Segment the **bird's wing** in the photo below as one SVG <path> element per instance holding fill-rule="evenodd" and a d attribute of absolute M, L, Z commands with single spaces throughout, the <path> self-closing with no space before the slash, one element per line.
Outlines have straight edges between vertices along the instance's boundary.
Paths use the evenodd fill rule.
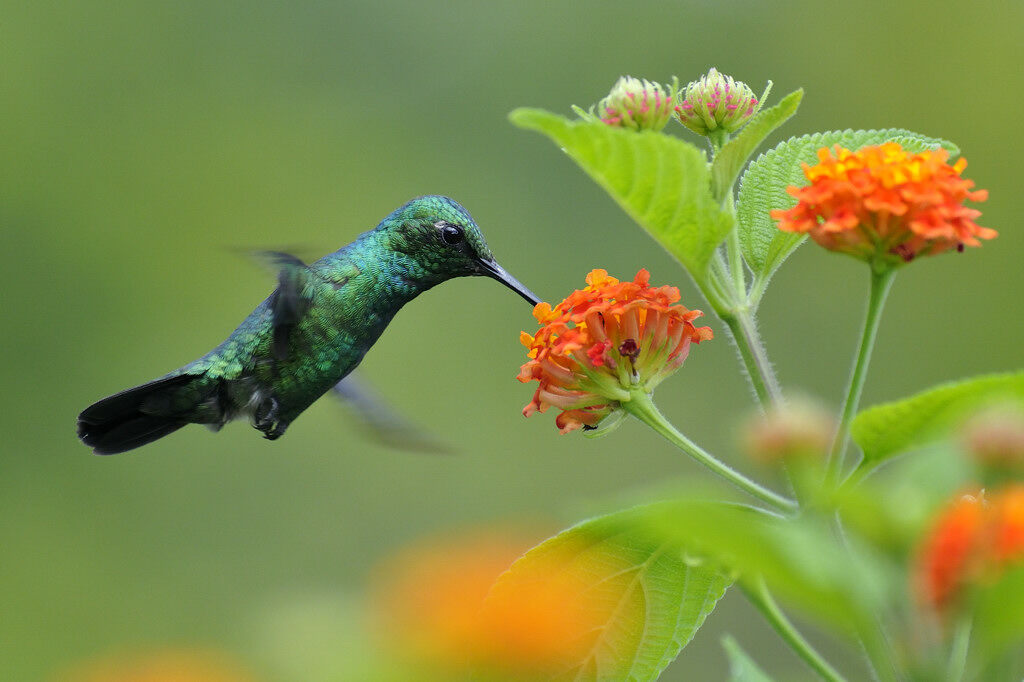
<path fill-rule="evenodd" d="M 454 450 L 428 432 L 414 424 L 399 413 L 382 398 L 364 381 L 353 372 L 344 378 L 333 387 L 332 394 L 346 404 L 356 415 L 372 436 L 386 446 L 402 450 L 429 453 L 449 454 Z"/>
<path fill-rule="evenodd" d="M 263 252 L 259 254 L 277 268 L 278 286 L 271 298 L 272 322 L 272 353 L 277 360 L 282 361 L 289 357 L 289 339 L 292 331 L 298 324 L 309 307 L 310 299 L 307 293 L 307 284 L 310 278 L 315 276 L 306 264 L 296 256 L 282 252 Z"/>

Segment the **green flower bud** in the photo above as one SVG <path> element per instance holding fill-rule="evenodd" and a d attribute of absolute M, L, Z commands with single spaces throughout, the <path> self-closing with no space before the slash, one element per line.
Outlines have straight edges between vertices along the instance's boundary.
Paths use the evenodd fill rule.
<path fill-rule="evenodd" d="M 706 136 L 715 131 L 721 129 L 728 133 L 738 130 L 756 113 L 760 105 L 752 90 L 744 83 L 723 75 L 713 67 L 700 80 L 689 83 L 682 94 L 682 102 L 674 108 L 679 121 L 685 126 L 698 134 Z"/>
<path fill-rule="evenodd" d="M 597 106 L 597 117 L 608 125 L 636 130 L 661 130 L 671 117 L 678 87 L 675 81 L 668 89 L 657 83 L 624 76 L 618 80 L 608 96 L 601 100 Z"/>
<path fill-rule="evenodd" d="M 821 405 L 806 398 L 796 400 L 786 405 L 773 408 L 749 421 L 745 429 L 745 448 L 753 459 L 768 464 L 800 459 L 824 461 L 830 446 L 835 427 L 833 419 Z"/>
<path fill-rule="evenodd" d="M 995 483 L 1006 479 L 1019 480 L 1024 473 L 1024 409 L 1014 404 L 992 406 L 972 416 L 963 426 L 960 436 L 962 445 L 983 470 L 983 474 L 986 483 Z"/>

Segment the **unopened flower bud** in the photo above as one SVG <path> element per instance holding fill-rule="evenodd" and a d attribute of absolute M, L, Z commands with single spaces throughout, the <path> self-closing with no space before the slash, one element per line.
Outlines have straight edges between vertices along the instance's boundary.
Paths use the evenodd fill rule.
<path fill-rule="evenodd" d="M 608 96 L 601 100 L 597 106 L 597 117 L 608 125 L 636 130 L 649 130 L 658 131 L 664 128 L 672 114 L 677 90 L 677 86 L 675 82 L 667 89 L 660 84 L 623 75 L 616 83 Z"/>
<path fill-rule="evenodd" d="M 1024 472 L 1024 410 L 1015 406 L 992 407 L 966 421 L 961 434 L 961 442 L 971 457 L 987 471 L 999 477 L 1006 476 L 1019 478 Z"/>
<path fill-rule="evenodd" d="M 798 459 L 809 460 L 823 460 L 828 450 L 835 427 L 834 420 L 821 406 L 809 401 L 800 401 L 773 409 L 753 419 L 747 426 L 745 437 L 746 450 L 752 458 L 765 463 L 773 463 Z"/>
<path fill-rule="evenodd" d="M 756 113 L 760 105 L 752 90 L 744 83 L 722 74 L 712 67 L 705 76 L 688 84 L 682 94 L 682 101 L 674 110 L 683 125 L 700 135 L 706 136 L 720 128 L 729 133 L 739 130 Z"/>

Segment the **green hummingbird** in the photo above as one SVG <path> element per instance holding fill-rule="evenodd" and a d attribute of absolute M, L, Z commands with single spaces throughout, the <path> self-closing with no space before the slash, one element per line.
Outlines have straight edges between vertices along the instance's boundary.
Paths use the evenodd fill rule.
<path fill-rule="evenodd" d="M 270 254 L 278 268 L 278 287 L 218 346 L 200 358 L 156 380 L 107 397 L 85 409 L 78 417 L 78 437 L 97 454 L 112 454 L 134 449 L 167 435 L 190 423 L 203 424 L 216 431 L 233 418 L 247 416 L 266 439 L 276 440 L 305 409 L 349 374 L 360 362 L 401 307 L 421 293 L 453 277 L 486 276 L 498 280 L 534 305 L 540 300 L 496 262 L 473 218 L 460 204 L 445 196 L 424 196 L 409 201 L 346 246 L 308 265 L 285 253 Z"/>

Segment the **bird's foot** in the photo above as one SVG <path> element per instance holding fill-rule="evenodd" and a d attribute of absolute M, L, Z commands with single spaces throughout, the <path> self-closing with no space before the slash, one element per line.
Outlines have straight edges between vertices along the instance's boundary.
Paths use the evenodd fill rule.
<path fill-rule="evenodd" d="M 272 396 L 267 396 L 259 404 L 253 414 L 253 427 L 264 433 L 264 438 L 271 440 L 275 440 L 285 433 L 288 423 L 278 420 L 279 410 L 279 402 Z"/>

